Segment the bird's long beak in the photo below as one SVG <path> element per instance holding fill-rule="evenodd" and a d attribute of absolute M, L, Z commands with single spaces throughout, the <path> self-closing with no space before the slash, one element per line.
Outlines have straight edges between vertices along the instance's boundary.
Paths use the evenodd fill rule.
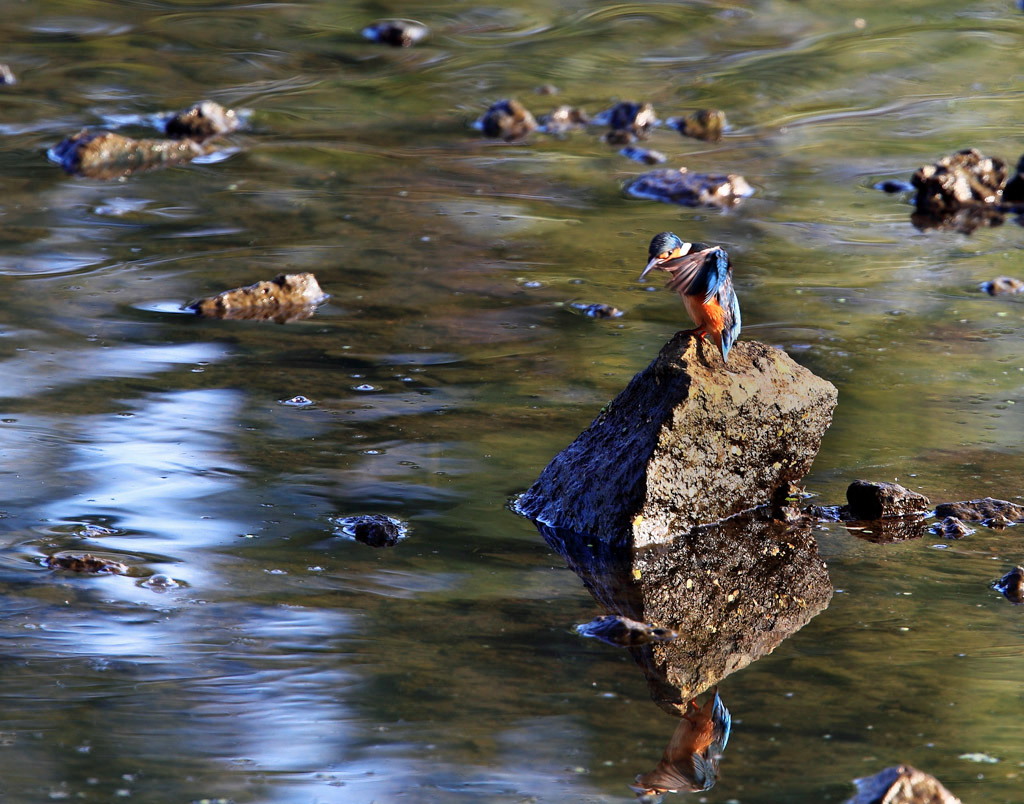
<path fill-rule="evenodd" d="M 660 256 L 657 256 L 650 260 L 650 261 L 638 279 L 643 279 L 647 275 L 651 269 L 655 267 L 663 261 Z"/>

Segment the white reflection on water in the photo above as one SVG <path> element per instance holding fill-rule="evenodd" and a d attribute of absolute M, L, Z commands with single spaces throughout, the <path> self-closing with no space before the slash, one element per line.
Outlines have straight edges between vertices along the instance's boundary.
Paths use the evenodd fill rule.
<path fill-rule="evenodd" d="M 233 422 L 243 395 L 234 391 L 214 389 L 153 395 L 135 403 L 133 415 L 82 417 L 77 420 L 78 430 L 63 473 L 69 493 L 44 507 L 44 516 L 55 519 L 87 519 L 101 516 L 112 517 L 123 529 L 162 536 L 178 545 L 202 545 L 236 536 L 244 527 L 220 516 L 217 500 L 238 487 L 241 467 L 230 453 L 230 438 Z"/>

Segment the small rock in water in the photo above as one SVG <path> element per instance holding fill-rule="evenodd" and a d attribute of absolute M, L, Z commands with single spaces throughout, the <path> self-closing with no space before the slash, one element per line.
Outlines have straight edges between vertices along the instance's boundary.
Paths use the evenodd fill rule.
<path fill-rule="evenodd" d="M 994 588 L 1001 592 L 1007 599 L 1016 604 L 1024 603 L 1024 567 L 1017 566 L 1005 575 L 998 581 L 994 584 Z"/>
<path fill-rule="evenodd" d="M 368 40 L 397 47 L 409 47 L 424 39 L 429 32 L 426 26 L 416 21 L 395 19 L 377 21 L 363 29 L 361 33 Z"/>
<path fill-rule="evenodd" d="M 561 134 L 584 127 L 590 122 L 587 113 L 581 108 L 564 105 L 558 107 L 548 114 L 541 117 L 539 129 L 549 134 Z"/>
<path fill-rule="evenodd" d="M 669 124 L 675 128 L 684 136 L 711 142 L 718 142 L 727 128 L 726 117 L 724 111 L 713 109 L 701 109 L 684 118 L 670 119 Z"/>
<path fill-rule="evenodd" d="M 927 497 L 907 489 L 896 483 L 881 482 L 877 483 L 857 479 L 847 488 L 847 497 L 850 513 L 857 519 L 868 520 L 922 513 L 930 509 L 931 504 Z"/>
<path fill-rule="evenodd" d="M 371 515 L 359 515 L 332 520 L 339 528 L 342 534 L 373 547 L 392 547 L 408 535 L 408 528 L 407 524 L 395 518 L 378 514 Z"/>
<path fill-rule="evenodd" d="M 503 99 L 491 105 L 479 122 L 481 128 L 485 136 L 492 138 L 500 138 L 506 141 L 513 141 L 522 139 L 532 132 L 537 129 L 537 123 L 532 113 L 523 106 L 517 99 Z"/>
<path fill-rule="evenodd" d="M 638 162 L 649 165 L 664 163 L 668 159 L 665 155 L 658 151 L 646 149 L 630 145 L 624 148 L 619 152 L 624 156 Z"/>
<path fill-rule="evenodd" d="M 641 138 L 645 138 L 651 129 L 659 123 L 653 107 L 650 103 L 621 102 L 594 117 L 594 123 L 601 125 L 608 125 L 612 133 L 620 132 Z M 613 142 L 613 138 L 607 141 Z"/>
<path fill-rule="evenodd" d="M 85 573 L 102 573 L 123 575 L 128 573 L 128 567 L 123 563 L 87 554 L 55 554 L 47 557 L 46 566 L 52 569 L 61 569 Z"/>
<path fill-rule="evenodd" d="M 611 305 L 600 303 L 587 304 L 579 303 L 570 303 L 569 308 L 586 316 L 592 318 L 607 319 L 620 317 L 623 315 L 623 311 Z"/>
<path fill-rule="evenodd" d="M 901 765 L 888 768 L 873 776 L 855 779 L 854 783 L 858 794 L 845 804 L 961 804 L 960 800 L 954 796 L 934 777 L 910 766 Z"/>
<path fill-rule="evenodd" d="M 559 91 L 558 87 L 550 83 L 546 83 L 535 88 L 535 93 L 540 95 L 549 96 L 553 96 L 559 94 Z"/>
<path fill-rule="evenodd" d="M 936 506 L 935 513 L 937 517 L 954 516 L 964 521 L 982 522 L 1000 516 L 1011 522 L 1024 522 L 1024 508 L 1011 502 L 987 497 L 982 499 L 960 502 L 946 503 Z"/>
<path fill-rule="evenodd" d="M 966 233 L 972 232 L 980 226 L 1001 224 L 1005 218 L 999 206 L 1008 177 L 1007 165 L 1002 159 L 986 157 L 975 149 L 965 149 L 940 159 L 936 164 L 921 166 L 910 179 L 918 192 L 914 200 L 916 210 L 911 219 L 918 228 L 954 229 Z"/>
<path fill-rule="evenodd" d="M 691 173 L 685 167 L 677 169 L 660 169 L 642 175 L 625 186 L 625 192 L 632 197 L 691 206 L 706 206 L 724 209 L 733 207 L 755 192 L 741 175 L 733 174 L 711 174 Z"/>
<path fill-rule="evenodd" d="M 14 74 L 8 65 L 4 63 L 0 63 L 0 86 L 9 85 L 13 85 L 17 83 L 17 80 Z"/>
<path fill-rule="evenodd" d="M 1000 513 L 981 521 L 983 525 L 993 529 L 1000 530 L 1004 529 L 1015 524 L 1016 523 Z"/>
<path fill-rule="evenodd" d="M 992 296 L 1014 294 L 1021 292 L 1024 288 L 1024 281 L 1013 277 L 1001 276 L 985 282 L 980 285 L 981 290 Z"/>
<path fill-rule="evenodd" d="M 186 163 L 207 152 L 194 140 L 136 140 L 110 132 L 94 132 L 83 130 L 77 134 L 62 141 L 50 151 L 51 158 L 59 163 L 67 173 L 100 179 L 116 179 L 140 171 Z"/>
<path fill-rule="evenodd" d="M 328 298 L 312 273 L 281 274 L 270 281 L 264 281 L 248 286 L 223 292 L 215 296 L 197 300 L 184 307 L 202 317 L 237 320 L 270 320 L 282 324 L 311 317 L 317 306 Z"/>
<path fill-rule="evenodd" d="M 240 124 L 237 114 L 234 110 L 228 110 L 213 101 L 205 100 L 170 117 L 165 124 L 165 134 L 174 139 L 191 139 L 199 142 L 237 130 Z"/>
<path fill-rule="evenodd" d="M 963 521 L 954 516 L 947 516 L 940 522 L 934 524 L 930 529 L 933 534 L 949 539 L 960 539 L 973 534 L 976 530 L 967 527 Z"/>
<path fill-rule="evenodd" d="M 596 618 L 590 622 L 576 626 L 576 631 L 582 636 L 595 638 L 612 645 L 624 647 L 634 647 L 653 642 L 671 642 L 679 636 L 676 632 L 669 628 L 655 626 L 618 615 L 604 615 Z"/>

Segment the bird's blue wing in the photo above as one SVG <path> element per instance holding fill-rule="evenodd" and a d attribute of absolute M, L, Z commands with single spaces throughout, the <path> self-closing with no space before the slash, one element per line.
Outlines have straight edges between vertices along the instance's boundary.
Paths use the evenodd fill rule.
<path fill-rule="evenodd" d="M 718 292 L 723 283 L 729 280 L 729 259 L 725 250 L 720 247 L 712 247 L 663 262 L 657 267 L 672 272 L 673 276 L 667 287 L 688 296 L 701 298 L 706 305 Z"/>
<path fill-rule="evenodd" d="M 731 731 L 731 716 L 729 711 L 725 706 L 716 689 L 712 711 L 712 721 L 713 725 L 712 740 L 712 748 L 721 753 L 727 745 Z"/>
<path fill-rule="evenodd" d="M 737 297 L 735 293 L 730 275 L 726 274 L 725 278 L 719 287 L 716 296 L 719 304 L 725 313 L 725 319 L 722 334 L 722 346 L 723 356 L 727 357 L 729 351 L 739 336 L 741 329 L 741 315 Z M 716 711 L 721 701 L 716 697 Z M 727 717 L 729 711 L 725 710 Z"/>

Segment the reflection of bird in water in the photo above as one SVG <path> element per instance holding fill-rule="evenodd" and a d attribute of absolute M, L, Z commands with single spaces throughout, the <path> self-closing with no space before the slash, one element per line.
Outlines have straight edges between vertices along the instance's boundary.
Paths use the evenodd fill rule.
<path fill-rule="evenodd" d="M 716 690 L 713 696 L 699 708 L 695 700 L 690 702 L 691 710 L 684 714 L 656 768 L 650 772 L 636 776 L 636 785 L 629 785 L 643 804 L 654 804 L 665 792 L 698 792 L 710 789 L 717 780 L 719 760 L 728 742 L 731 729 L 731 716 Z"/>
<path fill-rule="evenodd" d="M 687 243 L 671 232 L 662 232 L 653 238 L 649 247 L 649 261 L 641 276 L 641 280 L 653 267 L 671 273 L 672 277 L 666 286 L 680 295 L 690 316 L 696 325 L 693 331 L 703 336 L 708 333 L 719 347 L 724 363 L 733 344 L 739 336 L 741 325 L 740 309 L 731 279 L 732 267 L 728 255 L 724 249 L 697 243 Z"/>

